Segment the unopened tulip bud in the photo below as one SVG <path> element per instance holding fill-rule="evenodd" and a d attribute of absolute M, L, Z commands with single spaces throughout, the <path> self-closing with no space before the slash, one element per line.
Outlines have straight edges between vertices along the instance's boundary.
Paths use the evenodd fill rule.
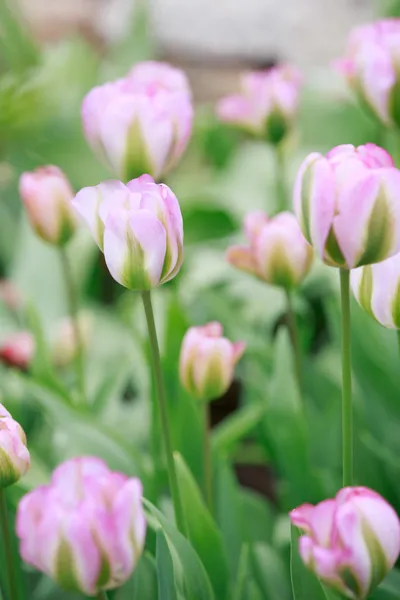
<path fill-rule="evenodd" d="M 244 73 L 241 80 L 242 93 L 223 98 L 217 105 L 217 116 L 221 120 L 246 130 L 250 133 L 277 145 L 292 128 L 298 107 L 301 78 L 298 70 L 291 65 L 283 65 L 263 71 Z"/>
<path fill-rule="evenodd" d="M 64 173 L 58 168 L 53 165 L 39 168 L 32 172 L 24 172 L 20 179 L 19 190 L 32 227 L 43 240 L 54 245 L 63 246 L 68 242 L 75 232 L 77 223 L 75 214 L 71 204 L 74 194 L 70 184 Z"/>
<path fill-rule="evenodd" d="M 85 97 L 82 107 L 83 128 L 87 141 L 102 161 L 106 163 L 114 174 L 123 181 L 148 173 L 158 180 L 171 169 L 179 160 L 185 149 L 190 136 L 193 117 L 193 111 L 190 90 L 184 72 L 162 63 L 150 62 L 136 65 L 126 78 L 94 88 Z"/>
<path fill-rule="evenodd" d="M 239 269 L 250 273 L 267 283 L 291 289 L 299 285 L 310 270 L 313 258 L 313 251 L 302 234 L 295 216 L 288 212 L 283 212 L 271 218 L 260 211 L 249 214 L 245 220 L 245 232 L 249 242 L 249 246 L 233 246 L 228 249 L 226 256 L 227 260 L 234 266 Z"/>
<path fill-rule="evenodd" d="M 217 322 L 212 322 L 204 326 L 190 328 L 184 336 L 181 348 L 180 359 L 180 379 L 184 388 L 196 397 L 202 400 L 207 401 L 217 398 L 226 392 L 233 381 L 234 373 L 234 367 L 243 354 L 245 347 L 243 342 L 233 343 L 223 336 L 223 330 L 221 324 Z"/>
<path fill-rule="evenodd" d="M 324 582 L 346 597 L 355 600 L 364 600 L 394 566 L 400 551 L 400 525 L 398 516 L 392 507 L 377 493 L 367 488 L 359 487 L 349 487 L 341 490 L 333 500 L 326 500 L 315 506 L 306 504 L 295 509 L 290 513 L 292 523 L 306 533 L 299 540 L 299 551 L 304 564 Z"/>
<path fill-rule="evenodd" d="M 324 262 L 331 266 L 349 269 L 382 261 L 400 251 L 400 171 L 394 167 L 393 160 L 385 150 L 373 144 L 367 144 L 356 148 L 351 145 L 342 145 L 331 150 L 326 156 L 316 153 L 310 154 L 303 163 L 297 177 L 294 194 L 294 204 L 296 215 L 304 235 Z"/>
<path fill-rule="evenodd" d="M 26 473 L 30 466 L 30 456 L 26 444 L 26 437 L 24 432 L 19 423 L 14 420 L 9 412 L 0 403 L 0 488 L 4 488 L 15 483 Z"/>
<path fill-rule="evenodd" d="M 21 331 L 10 334 L 0 345 L 0 360 L 7 365 L 18 368 L 23 370 L 27 369 L 33 358 L 35 351 L 35 342 L 31 333 L 27 331 Z"/>
<path fill-rule="evenodd" d="M 73 321 L 68 317 L 62 320 L 57 327 L 51 348 L 52 352 L 52 357 L 55 364 L 60 367 L 66 366 L 72 362 L 76 356 L 79 349 L 79 341 L 82 345 L 82 349 L 86 349 L 89 344 L 92 328 L 92 320 L 88 314 L 81 314 L 78 318 L 78 326 L 81 340 L 77 340 L 76 331 L 76 327 Z"/>
<path fill-rule="evenodd" d="M 400 329 L 400 253 L 380 263 L 373 265 L 369 265 L 353 270 L 351 274 L 351 284 L 354 295 L 361 307 L 377 321 L 382 325 L 388 328 L 395 329 Z"/>
<path fill-rule="evenodd" d="M 0 280 L 0 299 L 7 307 L 11 311 L 17 311 L 21 307 L 22 303 L 22 296 L 20 292 L 12 281 L 4 279 L 5 280 Z"/>
<path fill-rule="evenodd" d="M 126 186 L 119 182 L 107 182 L 91 188 L 85 188 L 78 193 L 73 202 L 74 207 L 88 225 L 93 236 L 104 252 L 105 260 L 111 275 L 122 285 L 133 290 L 148 290 L 170 280 L 179 272 L 183 259 L 183 222 L 178 201 L 172 191 L 165 184 L 156 184 L 151 176 L 145 175 L 129 182 Z"/>
<path fill-rule="evenodd" d="M 63 588 L 91 596 L 97 595 L 101 591 L 115 588 L 123 584 L 131 575 L 142 553 L 145 539 L 146 524 L 142 506 L 142 486 L 139 480 L 116 472 L 111 472 L 102 460 L 92 457 L 69 459 L 55 470 L 50 484 L 39 487 L 23 497 L 18 506 L 16 528 L 20 543 L 20 553 L 24 561 L 51 577 Z"/>
<path fill-rule="evenodd" d="M 344 76 L 352 90 L 359 99 L 362 106 L 366 107 L 386 126 L 400 126 L 400 87 L 400 19 L 394 18 L 379 21 L 355 28 L 350 34 L 345 58 L 335 62 L 335 66 Z"/>

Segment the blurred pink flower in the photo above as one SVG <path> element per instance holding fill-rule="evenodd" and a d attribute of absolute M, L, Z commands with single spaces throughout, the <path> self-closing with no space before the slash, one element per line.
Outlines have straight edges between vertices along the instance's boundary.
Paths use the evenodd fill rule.
<path fill-rule="evenodd" d="M 142 553 L 146 531 L 146 524 L 142 506 L 142 486 L 139 480 L 110 470 L 102 460 L 92 457 L 82 457 L 66 461 L 55 470 L 49 485 L 41 486 L 24 496 L 18 505 L 16 525 L 17 534 L 20 540 L 20 552 L 23 560 L 55 580 L 61 587 L 92 596 L 103 590 L 112 589 L 121 585 L 130 577 Z"/>
<path fill-rule="evenodd" d="M 22 304 L 22 296 L 20 292 L 16 286 L 12 281 L 7 279 L 2 279 L 4 280 L 0 280 L 0 300 L 6 305 L 9 310 L 14 311 L 18 310 Z"/>
<path fill-rule="evenodd" d="M 227 122 L 247 130 L 254 135 L 264 138 L 273 143 L 279 143 L 290 129 L 297 113 L 301 81 L 300 72 L 294 67 L 290 65 L 283 65 L 263 71 L 247 72 L 242 75 L 241 82 L 241 93 L 223 98 L 218 102 L 216 109 L 217 115 L 221 121 Z"/>
<path fill-rule="evenodd" d="M 19 331 L 9 335 L 0 343 L 0 360 L 7 365 L 26 370 L 34 356 L 35 348 L 35 342 L 32 334 L 28 331 Z"/>
<path fill-rule="evenodd" d="M 249 242 L 249 246 L 231 246 L 226 253 L 227 260 L 238 269 L 248 272 L 268 283 L 290 289 L 300 284 L 311 268 L 313 257 L 313 251 L 301 232 L 295 216 L 288 212 L 283 212 L 271 218 L 261 211 L 249 213 L 245 220 L 245 232 Z"/>
<path fill-rule="evenodd" d="M 35 171 L 23 173 L 20 179 L 19 190 L 32 227 L 43 240 L 54 245 L 62 246 L 68 242 L 76 230 L 76 218 L 71 203 L 74 194 L 70 184 L 64 173 L 58 167 L 52 166 L 39 167 Z"/>
<path fill-rule="evenodd" d="M 74 199 L 73 204 L 79 214 L 86 222 L 95 240 L 104 252 L 106 262 L 111 274 L 121 285 L 134 290 L 148 290 L 170 280 L 179 272 L 183 259 L 183 222 L 178 201 L 172 191 L 165 184 L 156 184 L 151 176 L 144 175 L 124 185 L 116 181 L 105 182 L 97 186 L 82 189 Z"/>
<path fill-rule="evenodd" d="M 306 503 L 290 512 L 291 523 L 304 531 L 306 535 L 301 537 L 299 543 L 299 551 L 304 564 L 311 570 L 325 583 L 331 586 L 345 596 L 354 600 L 365 599 L 392 568 L 398 557 L 400 550 L 400 524 L 396 511 L 377 493 L 365 487 L 350 487 L 340 490 L 335 499 L 324 501 L 315 506 Z"/>
<path fill-rule="evenodd" d="M 235 365 L 241 357 L 245 348 L 244 342 L 233 343 L 223 336 L 223 330 L 221 324 L 217 322 L 211 322 L 204 326 L 194 327 L 189 328 L 184 337 L 182 343 L 180 357 L 180 379 L 184 388 L 199 399 L 207 401 L 215 399 L 225 393 L 233 381 Z"/>
<path fill-rule="evenodd" d="M 385 150 L 373 144 L 367 144 L 356 148 L 351 145 L 343 145 L 333 148 L 325 157 L 318 153 L 312 153 L 305 160 L 300 168 L 294 188 L 294 209 L 303 233 L 321 259 L 329 265 L 349 269 L 368 264 L 379 262 L 400 251 L 400 172 L 394 166 L 393 160 Z"/>
<path fill-rule="evenodd" d="M 78 343 L 76 337 L 75 326 L 70 317 L 64 317 L 58 324 L 53 337 L 51 347 L 52 358 L 55 364 L 60 367 L 66 366 L 72 362 L 76 356 L 78 348 Z M 81 313 L 78 317 L 78 323 L 82 346 L 86 349 L 90 341 L 92 330 L 92 321 L 91 316 L 87 313 Z"/>
<path fill-rule="evenodd" d="M 27 446 L 26 436 L 22 428 L 17 421 L 14 420 L 11 415 L 1 403 L 0 405 L 0 488 L 4 488 L 17 482 L 28 470 L 30 466 L 30 455 Z"/>
<path fill-rule="evenodd" d="M 178 162 L 186 147 L 190 136 L 193 117 L 193 110 L 189 85 L 183 72 L 166 64 L 149 61 L 136 65 L 125 78 L 93 88 L 84 99 L 82 107 L 82 116 L 84 132 L 89 145 L 118 178 L 125 181 L 149 172 L 157 181 L 166 174 Z"/>

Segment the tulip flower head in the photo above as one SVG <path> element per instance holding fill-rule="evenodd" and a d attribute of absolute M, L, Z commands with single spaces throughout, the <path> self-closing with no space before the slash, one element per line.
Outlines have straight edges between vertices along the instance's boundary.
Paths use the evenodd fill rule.
<path fill-rule="evenodd" d="M 352 89 L 363 105 L 386 126 L 400 126 L 400 73 L 399 69 L 400 59 L 400 18 L 382 20 L 356 28 L 350 34 L 346 55 L 343 59 L 336 61 L 335 66 L 344 76 Z"/>
<path fill-rule="evenodd" d="M 136 65 L 125 78 L 93 88 L 84 99 L 82 107 L 82 116 L 84 133 L 89 144 L 102 161 L 109 166 L 112 172 L 123 181 L 148 173 L 158 180 L 175 166 L 184 152 L 190 136 L 193 117 L 193 112 L 190 89 L 186 78 L 183 72 L 166 64 L 151 61 Z"/>
<path fill-rule="evenodd" d="M 242 90 L 240 94 L 228 96 L 219 101 L 216 111 L 220 120 L 241 128 L 256 136 L 264 139 L 274 144 L 281 142 L 291 128 L 297 113 L 301 80 L 300 72 L 292 65 L 282 65 L 268 70 L 244 73 L 241 79 L 241 86 Z"/>
<path fill-rule="evenodd" d="M 54 471 L 50 484 L 38 487 L 23 497 L 18 506 L 16 525 L 17 534 L 20 540 L 20 553 L 24 561 L 51 577 L 63 588 L 92 596 L 103 590 L 111 589 L 122 585 L 131 575 L 141 555 L 145 540 L 146 524 L 142 506 L 142 486 L 139 480 L 110 470 L 102 460 L 92 457 L 82 457 L 66 461 Z"/>
<path fill-rule="evenodd" d="M 396 512 L 379 494 L 367 488 L 359 487 L 349 487 L 341 490 L 334 499 L 324 501 L 315 506 L 306 504 L 295 509 L 290 513 L 291 522 L 306 534 L 299 539 L 299 551 L 304 564 L 318 576 L 321 580 L 351 600 L 364 600 L 392 568 L 398 557 L 400 550 L 400 523 Z"/>
<path fill-rule="evenodd" d="M 310 154 L 305 160 L 299 170 L 294 191 L 294 204 L 295 212 L 304 235 L 324 262 L 331 266 L 349 269 L 382 261 L 400 251 L 400 171 L 394 167 L 393 160 L 385 150 L 373 144 L 367 144 L 356 148 L 351 145 L 344 145 L 333 148 L 326 156 L 316 153 Z"/>
<path fill-rule="evenodd" d="M 66 366 L 72 362 L 76 356 L 78 349 L 78 341 L 76 338 L 76 328 L 74 323 L 70 317 L 65 317 L 58 325 L 53 338 L 51 348 L 52 358 L 55 364 L 60 367 Z M 80 314 L 78 318 L 78 324 L 82 346 L 86 349 L 90 341 L 92 329 L 92 320 L 88 314 Z"/>
<path fill-rule="evenodd" d="M 243 342 L 233 343 L 223 336 L 223 330 L 221 324 L 217 322 L 211 322 L 204 326 L 189 328 L 183 339 L 180 356 L 180 379 L 184 388 L 200 400 L 207 401 L 217 398 L 226 392 L 232 383 L 234 375 L 234 367 L 243 354 L 245 347 Z"/>
<path fill-rule="evenodd" d="M 35 342 L 32 334 L 28 331 L 19 331 L 9 335 L 0 345 L 0 359 L 4 364 L 24 370 L 28 368 L 34 356 L 35 350 Z"/>
<path fill-rule="evenodd" d="M 71 201 L 74 195 L 71 185 L 63 172 L 55 166 L 45 166 L 30 172 L 26 172 L 21 175 L 19 186 L 19 191 L 30 222 L 34 230 L 44 241 L 57 246 L 63 246 L 69 241 L 75 232 L 77 226 L 75 213 L 71 205 Z"/>
<path fill-rule="evenodd" d="M 5 488 L 17 482 L 28 470 L 30 466 L 30 455 L 26 443 L 26 436 L 21 426 L 12 417 L 2 404 L 0 404 L 0 488 Z"/>
<path fill-rule="evenodd" d="M 311 268 L 313 257 L 313 250 L 304 237 L 294 215 L 288 212 L 283 212 L 271 218 L 259 211 L 248 214 L 245 220 L 245 231 L 249 246 L 233 246 L 228 249 L 226 256 L 227 260 L 238 269 L 248 272 L 267 283 L 288 289 L 292 289 L 300 284 Z"/>
<path fill-rule="evenodd" d="M 385 327 L 400 330 L 400 253 L 380 263 L 373 265 L 369 265 L 353 270 L 351 274 L 351 282 L 353 293 L 360 306 L 378 322 Z"/>
<path fill-rule="evenodd" d="M 73 206 L 87 224 L 95 240 L 104 253 L 106 263 L 111 274 L 117 282 L 130 289 L 142 291 L 150 289 L 170 280 L 179 272 L 183 259 L 183 222 L 178 201 L 172 191 L 165 184 L 156 184 L 151 176 L 145 175 L 131 181 L 125 186 L 121 182 L 113 181 L 106 182 L 94 187 L 85 188 L 78 193 L 73 202 Z"/>

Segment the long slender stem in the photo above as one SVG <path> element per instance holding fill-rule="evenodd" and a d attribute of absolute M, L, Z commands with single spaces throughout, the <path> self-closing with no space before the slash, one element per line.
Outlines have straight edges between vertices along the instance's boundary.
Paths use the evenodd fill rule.
<path fill-rule="evenodd" d="M 400 357 L 400 330 L 397 330 L 396 334 L 397 336 L 397 340 L 399 355 Z"/>
<path fill-rule="evenodd" d="M 106 592 L 106 591 L 103 590 L 98 593 L 96 597 L 97 600 L 108 600 L 108 596 Z"/>
<path fill-rule="evenodd" d="M 0 523 L 4 546 L 7 569 L 9 589 L 9 596 L 10 600 L 17 600 L 18 598 L 17 576 L 13 556 L 13 551 L 10 532 L 6 500 L 4 489 L 0 487 Z"/>
<path fill-rule="evenodd" d="M 287 312 L 288 324 L 291 336 L 292 341 L 294 364 L 296 377 L 300 393 L 301 393 L 302 389 L 302 363 L 299 333 L 296 316 L 293 307 L 292 294 L 290 290 L 286 290 L 287 308 Z"/>
<path fill-rule="evenodd" d="M 210 429 L 209 406 L 208 402 L 204 402 L 201 404 L 203 435 L 203 459 L 204 481 L 204 491 L 206 503 L 211 514 L 213 514 L 213 495 L 211 450 L 210 439 Z"/>
<path fill-rule="evenodd" d="M 350 270 L 340 269 L 341 299 L 341 324 L 342 346 L 342 449 L 343 471 L 343 487 L 351 486 L 353 481 L 353 437 L 352 392 L 351 369 L 350 323 Z"/>
<path fill-rule="evenodd" d="M 174 462 L 172 445 L 168 415 L 167 402 L 162 372 L 161 361 L 150 293 L 149 291 L 142 291 L 142 298 L 147 323 L 156 389 L 163 442 L 167 460 L 169 482 L 174 508 L 176 523 L 179 530 L 183 535 L 187 535 L 187 531 L 183 508 L 180 495 L 177 476 Z"/>
<path fill-rule="evenodd" d="M 287 208 L 286 188 L 285 183 L 285 162 L 282 142 L 274 146 L 275 160 L 275 185 L 276 201 L 277 213 L 286 210 Z"/>
<path fill-rule="evenodd" d="M 60 255 L 65 283 L 68 298 L 69 312 L 74 330 L 76 346 L 75 363 L 77 382 L 80 398 L 82 403 L 86 402 L 85 376 L 84 353 L 84 349 L 78 315 L 79 313 L 79 306 L 75 283 L 73 277 L 69 260 L 65 248 L 61 246 L 60 251 Z"/>

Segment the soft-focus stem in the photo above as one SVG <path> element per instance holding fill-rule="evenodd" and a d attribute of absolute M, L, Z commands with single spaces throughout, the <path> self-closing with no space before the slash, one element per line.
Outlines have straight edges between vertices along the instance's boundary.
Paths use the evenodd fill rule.
<path fill-rule="evenodd" d="M 177 527 L 183 535 L 187 536 L 186 524 L 179 489 L 177 476 L 174 461 L 170 429 L 168 415 L 167 402 L 163 378 L 160 354 L 155 324 L 150 292 L 148 291 L 142 291 L 142 298 L 147 324 L 156 389 L 162 435 L 166 456 L 170 489 L 173 503 Z"/>
<path fill-rule="evenodd" d="M 274 145 L 275 163 L 275 182 L 276 204 L 276 214 L 287 209 L 286 187 L 285 184 L 285 163 L 284 150 L 282 142 L 281 143 Z"/>
<path fill-rule="evenodd" d="M 98 593 L 96 597 L 97 599 L 98 600 L 108 600 L 108 596 L 106 592 L 106 591 L 103 590 Z"/>
<path fill-rule="evenodd" d="M 74 330 L 76 346 L 75 360 L 75 364 L 77 380 L 77 385 L 79 390 L 80 400 L 82 403 L 86 403 L 85 378 L 84 351 L 83 342 L 79 322 L 79 306 L 76 288 L 69 260 L 65 248 L 61 246 L 60 250 L 60 254 L 66 290 L 67 291 L 69 311 L 72 324 Z"/>
<path fill-rule="evenodd" d="M 13 555 L 13 551 L 10 531 L 7 508 L 5 493 L 4 489 L 0 487 L 0 517 L 1 531 L 3 540 L 7 570 L 9 593 L 9 600 L 18 600 L 18 594 L 17 577 Z"/>
<path fill-rule="evenodd" d="M 201 405 L 203 436 L 203 461 L 204 483 L 204 493 L 207 506 L 211 514 L 213 514 L 213 504 L 212 463 L 210 436 L 210 426 L 209 403 L 204 401 Z"/>
<path fill-rule="evenodd" d="M 341 324 L 342 346 L 342 450 L 343 472 L 343 487 L 351 486 L 353 481 L 353 429 L 351 367 L 350 313 L 350 270 L 340 269 L 341 301 Z"/>
<path fill-rule="evenodd" d="M 400 330 L 397 330 L 396 334 L 397 336 L 397 342 L 398 346 L 399 356 L 400 358 Z"/>
<path fill-rule="evenodd" d="M 300 343 L 299 332 L 295 312 L 293 307 L 292 294 L 291 290 L 286 290 L 287 306 L 287 314 L 288 324 L 291 336 L 293 352 L 294 363 L 295 373 L 300 393 L 301 395 L 302 387 L 302 363 Z"/>

